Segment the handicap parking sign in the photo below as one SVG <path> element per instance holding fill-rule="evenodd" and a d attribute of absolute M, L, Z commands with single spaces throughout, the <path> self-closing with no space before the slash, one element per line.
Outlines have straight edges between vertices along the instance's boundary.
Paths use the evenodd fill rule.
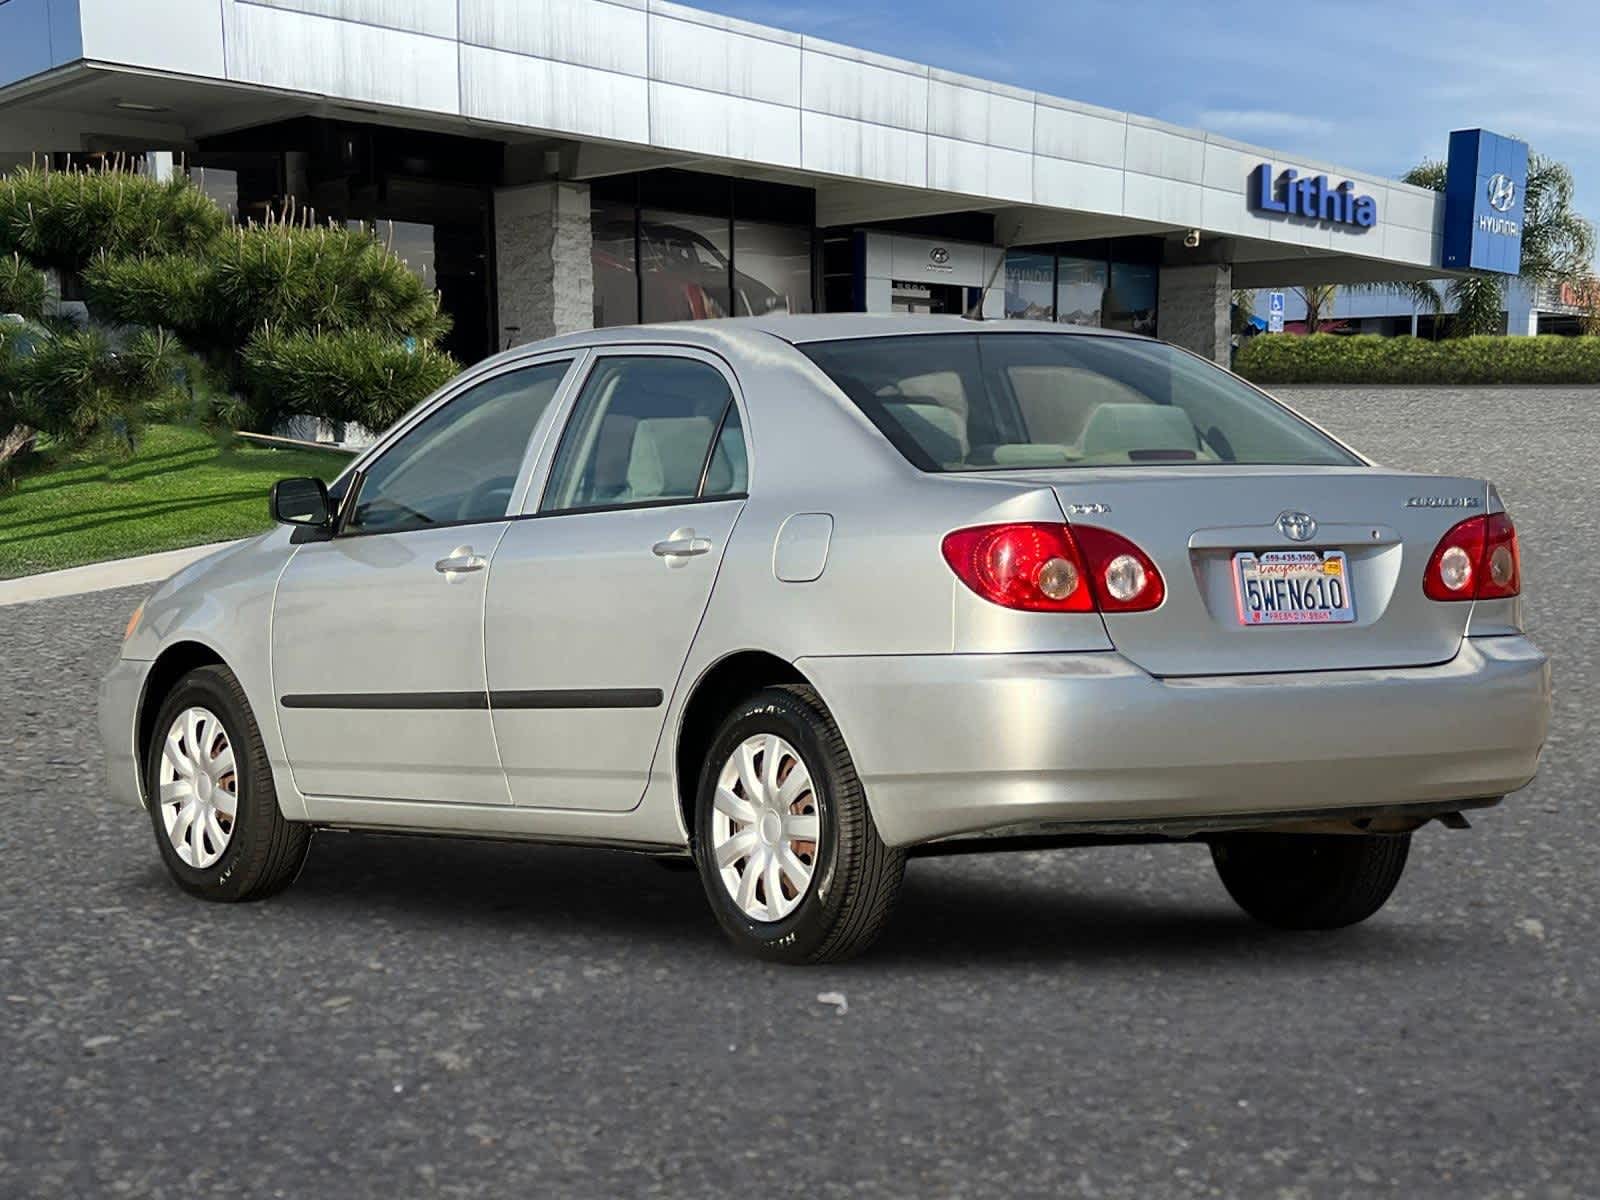
<path fill-rule="evenodd" d="M 1280 291 L 1271 291 L 1268 300 L 1269 315 L 1268 320 L 1268 331 L 1274 333 L 1282 333 L 1284 329 L 1285 294 Z"/>

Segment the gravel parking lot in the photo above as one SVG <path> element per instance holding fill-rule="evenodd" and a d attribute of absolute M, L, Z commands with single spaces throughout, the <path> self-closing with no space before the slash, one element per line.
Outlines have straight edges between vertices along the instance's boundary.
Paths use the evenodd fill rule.
<path fill-rule="evenodd" d="M 93 723 L 94 690 L 141 588 L 0 610 L 0 1196 L 951 1196 L 1590 1197 L 1600 1194 L 1600 942 L 1595 804 L 1600 568 L 1600 389 L 1281 389 L 1287 399 L 1384 463 L 1493 477 L 1520 525 L 1534 634 L 1556 659 L 1557 715 L 1540 780 L 1464 833 L 1426 830 L 1393 903 L 1365 927 L 1327 936 L 1282 936 L 1253 926 L 1231 906 L 1200 847 L 1130 848 L 913 862 L 898 918 L 875 952 L 853 964 L 814 970 L 779 969 L 735 958 L 721 941 L 694 878 L 624 854 L 343 834 L 319 836 L 299 884 L 272 903 L 227 907 L 198 904 L 167 884 L 144 816 L 106 805 Z"/>

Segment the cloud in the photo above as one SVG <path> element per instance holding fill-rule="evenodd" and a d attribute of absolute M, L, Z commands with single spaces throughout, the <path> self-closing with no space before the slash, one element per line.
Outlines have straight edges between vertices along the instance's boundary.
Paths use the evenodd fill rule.
<path fill-rule="evenodd" d="M 1203 128 L 1223 133 L 1276 136 L 1291 135 L 1321 137 L 1332 133 L 1336 127 L 1331 120 L 1315 116 L 1271 110 L 1247 109 L 1207 109 L 1196 113 L 1195 123 Z"/>

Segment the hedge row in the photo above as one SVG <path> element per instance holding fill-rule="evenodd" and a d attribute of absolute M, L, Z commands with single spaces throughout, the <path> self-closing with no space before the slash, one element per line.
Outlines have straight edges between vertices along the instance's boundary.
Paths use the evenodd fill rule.
<path fill-rule="evenodd" d="M 1600 384 L 1600 336 L 1572 337 L 1549 336 L 1529 337 L 1485 336 L 1431 341 L 1410 337 L 1315 335 L 1261 335 L 1250 340 L 1239 352 L 1234 368 L 1246 378 L 1261 384 L 1320 383 L 1402 384 Z"/>

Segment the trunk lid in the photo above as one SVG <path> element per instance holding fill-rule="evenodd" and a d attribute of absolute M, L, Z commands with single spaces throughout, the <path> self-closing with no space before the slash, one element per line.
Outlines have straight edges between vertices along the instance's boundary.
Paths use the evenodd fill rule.
<path fill-rule="evenodd" d="M 1130 538 L 1154 560 L 1166 581 L 1167 599 L 1153 612 L 1105 615 L 1106 630 L 1118 651 L 1155 676 L 1179 676 L 1413 666 L 1444 662 L 1457 655 L 1473 605 L 1429 600 L 1423 593 L 1423 569 L 1440 538 L 1455 523 L 1486 510 L 1489 488 L 1480 480 L 1408 474 L 1367 467 L 1337 468 L 1207 467 L 1038 472 L 1022 477 L 1052 486 L 1070 522 L 1098 526 Z M 1234 555 L 1297 550 L 1344 551 L 1355 620 L 1338 624 L 1250 625 L 1242 621 Z M 1278 528 L 1280 514 L 1309 514 L 1317 527 L 1307 540 L 1293 540 Z"/>

